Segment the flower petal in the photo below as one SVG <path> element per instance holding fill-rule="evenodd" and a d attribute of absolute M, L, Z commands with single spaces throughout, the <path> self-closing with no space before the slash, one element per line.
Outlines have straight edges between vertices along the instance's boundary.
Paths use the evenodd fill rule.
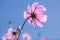
<path fill-rule="evenodd" d="M 36 10 L 35 13 L 38 14 L 43 14 L 46 10 L 46 8 L 42 5 L 38 5 Z"/>
<path fill-rule="evenodd" d="M 6 36 L 5 34 L 2 38 L 2 40 L 7 40 Z"/>
<path fill-rule="evenodd" d="M 28 13 L 31 14 L 31 9 L 30 5 L 28 5 L 27 10 Z"/>
<path fill-rule="evenodd" d="M 47 15 L 37 15 L 37 18 L 42 22 L 46 22 L 47 20 Z"/>
<path fill-rule="evenodd" d="M 40 5 L 40 8 L 42 12 L 45 12 L 46 10 L 46 8 L 42 5 Z"/>
<path fill-rule="evenodd" d="M 32 11 L 33 13 L 35 9 L 38 5 L 38 2 L 36 2 L 32 4 Z"/>
<path fill-rule="evenodd" d="M 13 29 L 11 28 L 9 28 L 7 33 L 6 34 L 6 35 L 8 39 L 12 39 L 13 33 L 12 35 Z"/>
<path fill-rule="evenodd" d="M 42 28 L 43 27 L 42 23 L 37 20 L 36 19 L 36 24 L 40 27 Z"/>
<path fill-rule="evenodd" d="M 32 18 L 30 17 L 28 20 L 29 24 L 31 25 Z"/>
<path fill-rule="evenodd" d="M 36 23 L 35 19 L 32 19 L 31 23 L 33 26 L 35 30 L 36 27 Z"/>
<path fill-rule="evenodd" d="M 10 34 L 12 33 L 13 29 L 11 27 L 9 28 L 7 33 Z"/>
<path fill-rule="evenodd" d="M 35 30 L 36 27 L 36 23 L 35 19 L 32 19 L 31 16 L 28 20 L 28 21 L 31 26 L 32 24 Z"/>
<path fill-rule="evenodd" d="M 28 14 L 25 10 L 24 13 L 24 18 L 26 19 L 31 15 L 29 14 Z"/>
<path fill-rule="evenodd" d="M 45 12 L 46 10 L 46 8 L 42 5 L 40 5 L 36 8 L 39 9 L 40 12 Z"/>

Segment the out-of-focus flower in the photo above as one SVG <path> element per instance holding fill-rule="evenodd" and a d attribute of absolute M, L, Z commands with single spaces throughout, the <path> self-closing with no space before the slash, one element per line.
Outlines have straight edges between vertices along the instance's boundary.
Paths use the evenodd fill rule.
<path fill-rule="evenodd" d="M 27 33 L 24 33 L 22 36 L 23 40 L 31 40 L 31 35 Z"/>
<path fill-rule="evenodd" d="M 49 38 L 48 37 L 44 37 L 40 40 L 49 40 Z"/>
<path fill-rule="evenodd" d="M 2 40 L 17 40 L 18 36 L 16 31 L 15 31 L 11 28 L 9 28 L 7 33 L 4 35 L 3 34 Z"/>
<path fill-rule="evenodd" d="M 24 17 L 25 19 L 29 18 L 28 21 L 32 26 L 33 24 L 34 29 L 37 24 L 39 27 L 43 27 L 42 22 L 46 22 L 47 20 L 47 15 L 46 15 L 43 13 L 47 10 L 46 9 L 43 5 L 39 5 L 39 4 L 40 3 L 36 2 L 32 4 L 32 7 L 29 6 L 31 5 L 28 5 L 27 10 L 28 11 L 24 11 Z"/>

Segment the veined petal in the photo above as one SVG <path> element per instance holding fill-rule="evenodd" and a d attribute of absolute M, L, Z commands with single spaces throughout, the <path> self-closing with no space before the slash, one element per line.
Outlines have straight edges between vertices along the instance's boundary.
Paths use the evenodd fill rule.
<path fill-rule="evenodd" d="M 38 11 L 45 12 L 46 10 L 46 9 L 43 5 L 39 5 L 38 8 L 39 9 L 41 10 Z"/>
<path fill-rule="evenodd" d="M 29 14 L 28 14 L 25 10 L 24 13 L 24 18 L 26 19 L 31 15 Z"/>
<path fill-rule="evenodd" d="M 31 22 L 35 30 L 36 26 L 36 22 L 35 19 L 32 19 Z"/>
<path fill-rule="evenodd" d="M 30 17 L 28 20 L 29 24 L 31 25 L 32 18 Z"/>
<path fill-rule="evenodd" d="M 37 20 L 36 21 L 37 26 L 41 27 L 42 29 L 43 26 L 41 22 Z"/>
<path fill-rule="evenodd" d="M 42 22 L 46 22 L 47 20 L 47 15 L 37 15 L 37 18 Z"/>
<path fill-rule="evenodd" d="M 28 5 L 27 10 L 28 13 L 31 14 L 31 9 L 30 5 Z"/>
<path fill-rule="evenodd" d="M 38 2 L 36 2 L 32 4 L 32 12 L 34 12 L 34 9 L 35 11 L 38 5 Z"/>
<path fill-rule="evenodd" d="M 46 8 L 42 5 L 40 5 L 41 11 L 45 12 L 46 10 Z"/>
<path fill-rule="evenodd" d="M 31 16 L 28 20 L 28 21 L 31 26 L 32 24 L 35 30 L 36 27 L 36 23 L 35 19 L 32 19 Z"/>
<path fill-rule="evenodd" d="M 38 14 L 43 14 L 46 10 L 46 8 L 42 5 L 38 5 L 36 10 L 35 13 Z"/>
<path fill-rule="evenodd" d="M 35 13 L 36 15 L 40 15 L 44 13 L 45 12 L 41 12 L 40 9 L 36 9 Z"/>

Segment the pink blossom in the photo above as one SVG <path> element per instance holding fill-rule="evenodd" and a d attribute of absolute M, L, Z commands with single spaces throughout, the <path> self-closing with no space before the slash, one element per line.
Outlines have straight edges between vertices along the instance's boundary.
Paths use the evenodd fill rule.
<path fill-rule="evenodd" d="M 13 31 L 15 31 L 11 28 L 10 27 L 5 35 L 3 35 L 2 40 L 17 40 L 17 38 L 18 36 L 13 34 Z"/>
<path fill-rule="evenodd" d="M 24 33 L 22 36 L 23 40 L 31 40 L 31 35 L 27 33 Z"/>
<path fill-rule="evenodd" d="M 44 37 L 40 40 L 49 40 L 49 38 L 48 37 Z"/>
<path fill-rule="evenodd" d="M 27 10 L 28 11 L 24 11 L 24 17 L 25 19 L 29 18 L 28 21 L 32 26 L 33 24 L 34 29 L 37 24 L 39 27 L 43 27 L 42 22 L 46 22 L 47 20 L 47 15 L 44 14 L 45 11 L 46 13 L 46 9 L 43 5 L 39 5 L 39 4 L 40 3 L 36 2 L 32 4 L 32 7 L 29 6 L 31 5 L 28 5 Z"/>

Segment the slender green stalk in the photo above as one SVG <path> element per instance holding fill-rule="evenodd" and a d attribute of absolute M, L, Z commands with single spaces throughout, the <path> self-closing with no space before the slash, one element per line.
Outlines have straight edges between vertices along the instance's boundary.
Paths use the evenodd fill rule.
<path fill-rule="evenodd" d="M 25 24 L 30 17 L 28 17 L 24 22 L 22 25 L 20 30 L 22 30 Z M 21 31 L 20 31 L 18 36 L 18 40 L 19 40 L 19 37 L 21 33 Z"/>

